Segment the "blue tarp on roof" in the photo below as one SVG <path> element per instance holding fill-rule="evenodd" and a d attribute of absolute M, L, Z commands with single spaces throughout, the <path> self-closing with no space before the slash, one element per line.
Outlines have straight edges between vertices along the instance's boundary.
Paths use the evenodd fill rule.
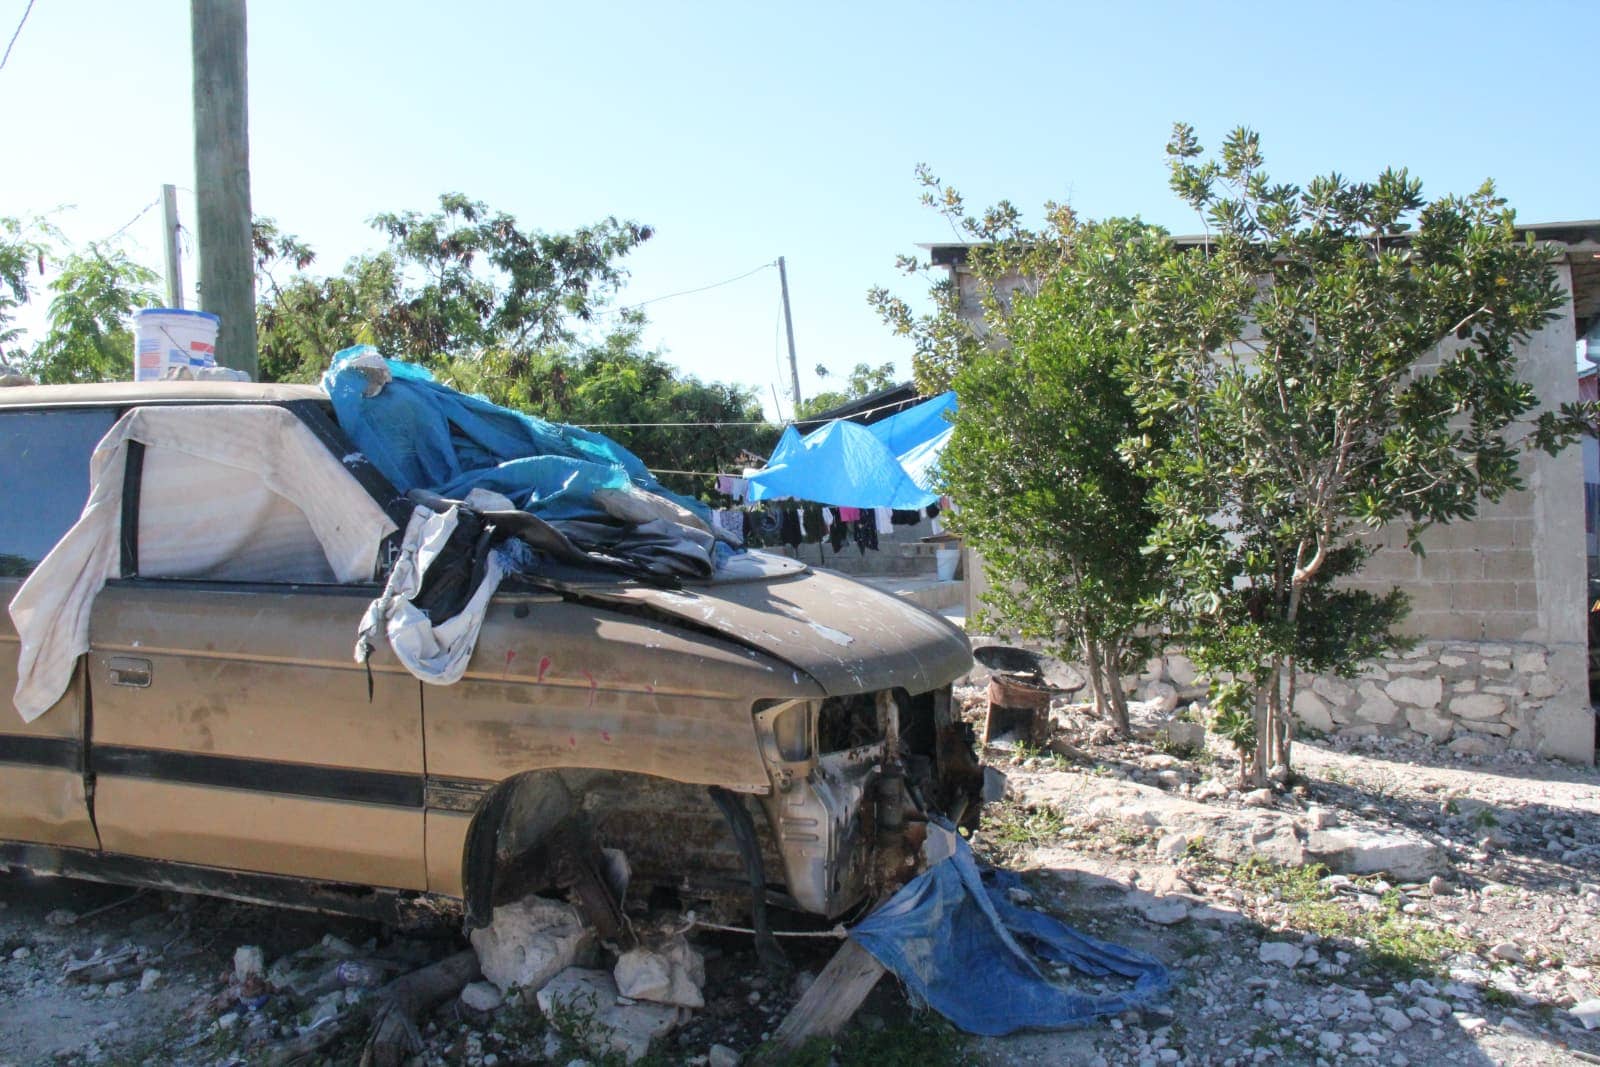
<path fill-rule="evenodd" d="M 553 423 L 493 404 L 483 397 L 461 393 L 436 381 L 428 369 L 395 360 L 383 360 L 391 379 L 380 388 L 355 360 L 365 357 L 370 367 L 380 357 L 376 349 L 363 345 L 339 351 L 321 382 L 333 405 L 338 422 L 355 444 L 399 491 L 422 488 L 452 499 L 462 499 L 474 487 L 507 495 L 515 505 L 548 520 L 606 520 L 610 517 L 594 502 L 593 493 L 600 489 L 624 489 L 630 484 L 676 501 L 706 519 L 710 510 L 661 486 L 638 457 L 608 437 L 575 426 Z"/>
<path fill-rule="evenodd" d="M 953 391 L 868 426 L 837 419 L 801 438 L 792 426 L 787 428 L 764 469 L 749 476 L 750 501 L 795 498 L 848 507 L 914 509 L 925 507 L 939 499 L 933 488 L 933 470 L 952 429 L 944 414 L 956 407 Z"/>

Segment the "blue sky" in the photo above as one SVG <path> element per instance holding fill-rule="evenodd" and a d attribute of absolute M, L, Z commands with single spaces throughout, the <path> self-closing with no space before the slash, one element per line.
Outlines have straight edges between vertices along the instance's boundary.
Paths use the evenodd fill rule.
<path fill-rule="evenodd" d="M 251 135 L 254 208 L 312 243 L 325 270 L 378 243 L 364 221 L 377 210 L 428 209 L 440 191 L 463 191 L 542 229 L 563 229 L 612 213 L 654 225 L 658 235 L 632 257 L 624 304 L 717 281 L 786 255 L 804 390 L 819 388 L 811 366 L 909 360 L 908 344 L 890 336 L 864 302 L 874 283 L 914 293 L 921 284 L 895 274 L 894 255 L 951 233 L 918 199 L 913 167 L 925 161 L 977 205 L 1005 196 L 1028 210 L 1053 197 L 1090 216 L 1136 213 L 1185 233 L 1197 223 L 1166 187 L 1162 148 L 1173 120 L 1194 122 L 1208 146 L 1236 123 L 1259 129 L 1272 175 L 1297 181 L 1331 169 L 1364 178 L 1391 164 L 1409 166 L 1431 194 L 1466 190 L 1492 175 L 1526 222 L 1600 217 L 1600 150 L 1588 129 L 1590 74 L 1580 43 L 1598 38 L 1600 5 L 1592 3 L 1117 3 L 671 4 L 255 0 L 250 9 Z M 74 206 L 57 220 L 78 241 L 103 237 L 128 221 L 168 182 L 192 187 L 188 3 L 39 0 L 0 79 L 0 215 Z M 777 273 L 768 269 L 734 285 L 651 305 L 650 340 L 690 373 L 757 386 L 770 410 L 772 381 L 781 384 Z M 160 266 L 158 211 L 129 227 L 134 250 Z M 8 36 L 27 0 L 0 0 L 0 35 Z"/>

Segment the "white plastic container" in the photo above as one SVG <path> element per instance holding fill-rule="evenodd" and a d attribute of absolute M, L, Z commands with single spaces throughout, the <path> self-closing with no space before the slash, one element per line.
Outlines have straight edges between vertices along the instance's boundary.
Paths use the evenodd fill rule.
<path fill-rule="evenodd" d="M 219 317 L 207 312 L 165 308 L 147 308 L 134 313 L 135 354 L 134 363 L 135 381 L 161 380 L 167 376 L 169 368 L 184 367 L 196 369 L 216 366 L 215 349 L 220 323 Z"/>
<path fill-rule="evenodd" d="M 953 581 L 960 561 L 960 548 L 952 549 L 939 549 L 934 552 L 938 580 L 943 581 Z"/>

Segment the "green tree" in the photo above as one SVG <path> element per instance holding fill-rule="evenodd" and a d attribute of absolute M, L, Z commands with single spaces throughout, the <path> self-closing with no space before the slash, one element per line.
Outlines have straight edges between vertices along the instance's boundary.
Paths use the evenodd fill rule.
<path fill-rule="evenodd" d="M 1534 390 L 1517 376 L 1516 347 L 1549 320 L 1565 301 L 1548 250 L 1514 232 L 1514 215 L 1489 182 L 1470 195 L 1425 200 L 1420 182 L 1403 170 L 1387 170 L 1368 183 L 1329 174 L 1301 186 L 1270 181 L 1253 131 L 1235 129 L 1214 160 L 1204 161 L 1192 128 L 1179 124 L 1169 145 L 1171 187 L 1203 216 L 1213 238 L 1204 248 L 1170 259 L 1141 293 L 1139 374 L 1125 376 L 1141 413 L 1177 427 L 1164 442 L 1131 440 L 1125 453 L 1154 484 L 1152 549 L 1169 564 L 1188 651 L 1217 680 L 1211 699 L 1222 724 L 1250 756 L 1245 772 L 1256 786 L 1290 766 L 1290 710 L 1298 671 L 1346 671 L 1398 640 L 1392 629 L 1405 610 L 1399 593 L 1378 597 L 1338 586 L 1338 579 L 1358 573 L 1368 553 L 1362 532 L 1400 522 L 1413 549 L 1427 526 L 1462 519 L 1521 485 L 1518 444 L 1556 450 L 1579 431 L 1585 413 L 1574 407 L 1538 413 Z"/>
<path fill-rule="evenodd" d="M 257 220 L 255 238 L 259 282 L 258 339 L 263 378 L 309 380 L 321 373 L 337 350 L 358 342 L 372 343 L 390 356 L 432 367 L 492 350 L 508 353 L 510 373 L 519 373 L 540 349 L 573 341 L 578 327 L 589 322 L 626 277 L 619 260 L 652 235 L 651 227 L 610 218 L 565 234 L 520 229 L 514 217 L 456 193 L 441 195 L 439 212 L 382 213 L 371 220 L 389 244 L 383 252 L 357 257 L 338 275 L 320 280 L 303 273 L 315 258 L 310 249 L 268 220 Z"/>
<path fill-rule="evenodd" d="M 41 383 L 52 384 L 132 379 L 134 339 L 130 324 L 133 310 L 158 304 L 159 298 L 154 286 L 158 278 L 155 272 L 137 263 L 121 250 L 91 244 L 85 252 L 68 254 L 58 265 L 48 288 L 53 295 L 48 310 L 48 329 L 43 339 L 22 359 L 24 368 Z"/>
<path fill-rule="evenodd" d="M 1007 201 L 972 216 L 958 193 L 921 168 L 925 201 L 974 241 L 965 268 L 982 322 L 961 321 L 962 309 L 943 279 L 933 282 L 934 311 L 918 316 L 904 300 L 879 290 L 872 299 L 891 328 L 915 339 L 917 380 L 926 389 L 954 386 L 960 401 L 941 467 L 944 488 L 961 505 L 950 521 L 983 559 L 988 577 L 986 624 L 998 632 L 1039 639 L 1085 666 L 1098 713 L 1123 735 L 1129 728 L 1121 675 L 1149 651 L 1162 588 L 1162 560 L 1140 550 L 1155 520 L 1146 503 L 1147 481 L 1118 450 L 1131 435 L 1156 436 L 1132 404 L 1125 377 L 1139 373 L 1139 343 L 1132 329 L 1137 294 L 1174 252 L 1165 232 L 1130 218 L 1085 223 L 1057 204 L 1046 205 L 1046 228 L 1030 229 Z M 929 268 L 908 258 L 901 264 L 916 272 Z"/>
<path fill-rule="evenodd" d="M 440 370 L 441 377 L 457 388 L 551 420 L 594 426 L 631 450 L 653 469 L 710 473 L 730 469 L 742 450 L 765 455 L 777 440 L 777 428 L 765 423 L 757 394 L 746 387 L 704 381 L 676 370 L 659 351 L 645 351 L 642 346 L 643 316 L 630 312 L 610 334 L 593 344 L 570 343 L 548 346 L 523 354 L 518 367 L 512 353 L 499 348 L 474 357 L 458 357 Z M 698 474 L 661 474 L 662 483 L 689 496 L 704 496 L 711 487 L 710 480 Z"/>
<path fill-rule="evenodd" d="M 895 364 L 888 362 L 876 366 L 860 361 L 849 373 L 842 389 L 824 391 L 806 399 L 798 406 L 796 414 L 798 418 L 804 419 L 829 410 L 896 384 Z M 834 375 L 825 365 L 818 363 L 814 369 L 816 376 L 824 380 Z"/>
<path fill-rule="evenodd" d="M 36 273 L 43 277 L 53 231 L 43 220 L 25 220 L 13 217 L 0 217 L 0 360 L 22 362 L 26 355 L 18 343 L 22 338 L 22 329 L 14 324 L 16 311 L 30 300 L 32 293 L 30 275 Z"/>

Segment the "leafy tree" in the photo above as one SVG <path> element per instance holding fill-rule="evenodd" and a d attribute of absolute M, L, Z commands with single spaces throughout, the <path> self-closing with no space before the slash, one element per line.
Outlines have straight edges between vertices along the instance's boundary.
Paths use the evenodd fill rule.
<path fill-rule="evenodd" d="M 797 409 L 797 417 L 804 419 L 832 409 L 896 384 L 895 364 L 891 361 L 875 366 L 862 362 L 856 364 L 847 377 L 843 389 L 824 391 L 804 400 Z M 814 369 L 816 376 L 825 380 L 833 375 L 825 365 L 818 363 Z"/>
<path fill-rule="evenodd" d="M 498 349 L 509 355 L 508 371 L 520 372 L 538 349 L 574 340 L 576 324 L 587 323 L 626 277 L 620 259 L 652 235 L 651 227 L 609 218 L 569 233 L 551 234 L 519 228 L 514 217 L 456 193 L 441 195 L 438 213 L 383 213 L 371 221 L 388 242 L 387 250 L 355 258 L 340 275 L 317 280 L 302 273 L 313 261 L 311 250 L 268 220 L 258 220 L 255 241 L 262 291 L 258 306 L 258 341 L 263 377 L 308 380 L 320 373 L 336 350 L 361 341 L 377 345 L 387 355 L 437 367 L 455 358 Z M 297 272 L 281 283 L 275 275 L 286 268 Z"/>
<path fill-rule="evenodd" d="M 160 301 L 154 286 L 158 279 L 155 272 L 133 261 L 122 250 L 90 244 L 86 252 L 69 254 L 59 263 L 55 277 L 47 285 L 53 296 L 48 310 L 49 326 L 44 338 L 23 358 L 23 367 L 42 383 L 50 384 L 132 379 L 134 337 L 129 323 L 134 309 L 156 305 Z"/>
<path fill-rule="evenodd" d="M 0 217 L 0 360 L 13 360 L 21 362 L 25 354 L 18 345 L 23 331 L 13 324 L 16 310 L 28 302 L 32 294 L 29 278 L 34 271 L 43 276 L 49 248 L 48 240 L 55 232 L 40 220 L 25 221 L 14 217 Z"/>
<path fill-rule="evenodd" d="M 730 468 L 742 450 L 765 454 L 774 445 L 778 429 L 765 423 L 757 394 L 744 386 L 703 382 L 672 367 L 660 352 L 641 349 L 642 315 L 628 313 L 619 328 L 597 343 L 548 346 L 525 354 L 518 368 L 511 353 L 499 348 L 475 357 L 460 357 L 439 370 L 443 378 L 458 389 L 483 394 L 495 402 L 553 420 L 593 426 L 639 455 L 651 469 L 710 473 Z M 667 486 L 691 496 L 703 496 L 712 486 L 700 475 L 666 474 L 660 477 Z"/>
<path fill-rule="evenodd" d="M 1157 436 L 1156 422 L 1147 427 L 1130 397 L 1125 378 L 1138 373 L 1140 348 L 1132 329 L 1137 295 L 1174 252 L 1165 233 L 1131 218 L 1087 223 L 1059 205 L 1047 204 L 1045 228 L 1026 227 L 1017 209 L 1004 201 L 975 217 L 957 193 L 921 167 L 924 199 L 974 242 L 967 252 L 968 298 L 981 311 L 981 322 L 965 321 L 958 294 L 942 279 L 932 282 L 933 312 L 919 315 L 902 299 L 879 290 L 872 299 L 890 327 L 915 339 L 917 383 L 925 389 L 954 387 L 960 400 L 953 436 L 940 464 L 944 487 L 961 505 L 950 521 L 983 558 L 988 578 L 986 622 L 993 630 L 1042 640 L 1085 666 L 1098 713 L 1125 735 L 1129 719 L 1120 676 L 1149 651 L 1162 587 L 1162 560 L 1140 550 L 1155 518 L 1146 503 L 1147 481 L 1118 450 L 1130 435 Z M 917 273 L 930 267 L 905 257 L 901 265 Z"/>
<path fill-rule="evenodd" d="M 1547 249 L 1514 233 L 1514 215 L 1488 182 L 1470 195 L 1425 200 L 1420 182 L 1403 170 L 1387 170 L 1368 183 L 1329 174 L 1299 186 L 1270 181 L 1255 133 L 1233 130 L 1216 159 L 1204 161 L 1192 128 L 1179 124 L 1168 147 L 1172 188 L 1202 215 L 1214 238 L 1202 249 L 1170 259 L 1140 293 L 1138 374 L 1124 375 L 1140 412 L 1177 428 L 1162 442 L 1131 439 L 1126 454 L 1155 485 L 1150 499 L 1158 518 L 1150 544 L 1173 570 L 1173 597 L 1190 654 L 1216 679 L 1212 705 L 1250 758 L 1245 775 L 1258 786 L 1290 765 L 1289 715 L 1299 671 L 1344 671 L 1398 641 L 1392 629 L 1405 608 L 1398 592 L 1382 597 L 1339 587 L 1338 579 L 1358 573 L 1367 554 L 1363 531 L 1400 522 L 1414 551 L 1424 528 L 1476 515 L 1478 505 L 1520 487 L 1519 454 L 1524 445 L 1554 451 L 1578 433 L 1585 413 L 1574 407 L 1537 414 L 1534 390 L 1517 375 L 1516 346 L 1550 320 L 1565 300 Z"/>

